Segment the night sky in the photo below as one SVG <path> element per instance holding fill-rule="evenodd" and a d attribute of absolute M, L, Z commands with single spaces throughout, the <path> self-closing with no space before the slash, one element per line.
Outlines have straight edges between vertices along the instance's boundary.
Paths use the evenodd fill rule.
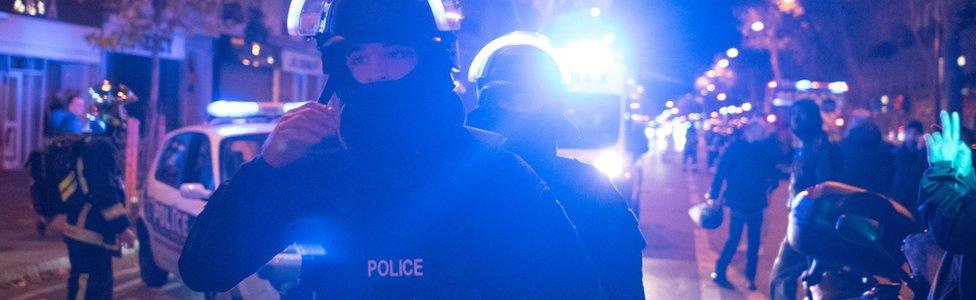
<path fill-rule="evenodd" d="M 738 47 L 741 37 L 737 29 L 738 23 L 732 9 L 737 6 L 731 1 L 706 0 L 702 1 L 672 0 L 629 0 L 614 3 L 618 6 L 634 7 L 633 11 L 636 16 L 628 16 L 639 24 L 640 32 L 639 47 L 642 51 L 638 63 L 639 76 L 648 86 L 648 93 L 652 103 L 663 102 L 664 97 L 672 98 L 687 92 L 692 92 L 694 79 L 710 67 L 716 55 L 731 47 Z"/>

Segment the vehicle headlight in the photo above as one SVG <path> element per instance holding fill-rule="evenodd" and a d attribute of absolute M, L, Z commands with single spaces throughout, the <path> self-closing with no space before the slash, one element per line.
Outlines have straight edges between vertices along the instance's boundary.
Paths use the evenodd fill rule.
<path fill-rule="evenodd" d="M 622 154 L 614 152 L 607 152 L 601 154 L 594 159 L 593 163 L 597 169 L 613 179 L 619 178 L 624 172 L 626 161 Z"/>

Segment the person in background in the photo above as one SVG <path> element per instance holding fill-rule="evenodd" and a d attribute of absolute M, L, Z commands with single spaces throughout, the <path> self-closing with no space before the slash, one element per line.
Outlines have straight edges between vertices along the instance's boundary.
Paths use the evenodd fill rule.
<path fill-rule="evenodd" d="M 689 161 L 691 162 L 692 170 L 697 172 L 698 164 L 698 157 L 697 153 L 699 141 L 697 131 L 694 124 L 692 122 L 686 132 L 686 141 L 682 163 L 683 163 L 683 170 L 687 170 Z"/>
<path fill-rule="evenodd" d="M 904 136 L 904 142 L 899 146 L 894 148 L 892 152 L 893 156 L 894 170 L 891 189 L 888 195 L 910 210 L 917 216 L 917 205 L 919 186 L 924 173 L 928 166 L 926 159 L 926 153 L 925 146 L 922 142 L 923 126 L 919 121 L 914 120 L 905 125 Z"/>
<path fill-rule="evenodd" d="M 54 136 L 62 134 L 81 134 L 85 127 L 87 110 L 87 103 L 77 90 L 67 90 L 50 99 L 48 117 L 45 133 L 49 136 Z"/>
<path fill-rule="evenodd" d="M 735 287 L 727 280 L 726 271 L 738 247 L 744 226 L 748 226 L 747 259 L 745 273 L 748 290 L 756 290 L 755 280 L 763 219 L 763 213 L 768 204 L 767 200 L 769 192 L 773 190 L 778 183 L 778 172 L 775 165 L 773 150 L 765 139 L 765 128 L 757 121 L 751 121 L 742 128 L 742 136 L 733 141 L 722 156 L 709 193 L 706 198 L 721 199 L 723 204 L 729 207 L 731 218 L 729 228 L 729 236 L 723 248 L 712 275 L 713 281 L 721 287 L 731 289 Z M 722 194 L 723 182 L 726 188 Z"/>
<path fill-rule="evenodd" d="M 842 174 L 842 168 L 839 148 L 828 139 L 827 133 L 823 129 L 823 121 L 818 104 L 812 100 L 804 99 L 796 102 L 791 106 L 790 126 L 795 136 L 799 139 L 801 144 L 794 157 L 790 189 L 790 200 L 798 193 L 819 183 L 830 180 L 838 180 Z M 792 248 L 785 237 L 771 271 L 770 293 L 771 299 L 795 299 L 798 285 L 797 280 L 806 268 L 806 257 Z"/>
<path fill-rule="evenodd" d="M 841 182 L 884 194 L 888 193 L 891 189 L 894 172 L 894 159 L 892 153 L 892 146 L 883 140 L 882 133 L 871 119 L 861 118 L 853 121 L 845 133 L 844 140 L 839 143 L 842 160 L 843 175 L 841 177 Z"/>

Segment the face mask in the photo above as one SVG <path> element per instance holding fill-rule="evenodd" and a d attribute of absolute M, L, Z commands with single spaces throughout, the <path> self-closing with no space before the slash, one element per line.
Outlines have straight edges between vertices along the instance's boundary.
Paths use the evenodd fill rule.
<path fill-rule="evenodd" d="M 353 84 L 341 94 L 346 105 L 342 113 L 341 134 L 350 149 L 399 151 L 398 147 L 408 147 L 421 145 L 436 139 L 438 135 L 450 130 L 451 127 L 460 127 L 463 122 L 463 107 L 459 98 L 453 94 L 449 79 L 446 85 L 439 85 L 439 78 L 431 72 L 427 72 L 419 67 L 400 80 L 375 82 L 367 84 Z"/>

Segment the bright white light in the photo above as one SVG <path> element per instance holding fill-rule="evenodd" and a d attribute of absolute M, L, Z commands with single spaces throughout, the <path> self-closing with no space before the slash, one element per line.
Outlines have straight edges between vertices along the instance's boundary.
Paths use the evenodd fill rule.
<path fill-rule="evenodd" d="M 741 107 L 743 111 L 747 111 L 747 112 L 752 110 L 752 104 L 748 102 L 744 103 L 743 103 Z"/>
<path fill-rule="evenodd" d="M 730 58 L 736 58 L 740 54 L 738 49 L 736 48 L 731 48 L 726 51 L 726 55 Z"/>
<path fill-rule="evenodd" d="M 766 116 L 766 121 L 770 123 L 775 123 L 777 120 L 777 116 L 774 114 L 770 114 Z"/>
<path fill-rule="evenodd" d="M 634 103 L 630 103 L 629 107 L 635 110 L 640 109 L 641 105 L 641 104 L 637 102 L 632 102 Z"/>
<path fill-rule="evenodd" d="M 604 43 L 609 44 L 613 44 L 616 40 L 616 36 L 612 33 L 605 33 L 602 38 Z"/>
<path fill-rule="evenodd" d="M 669 111 L 672 115 L 676 115 L 680 112 L 678 108 L 674 107 L 672 109 L 671 107 Z"/>
<path fill-rule="evenodd" d="M 234 118 L 256 116 L 260 110 L 259 104 L 256 102 L 251 102 L 231 101 L 220 100 L 210 103 L 207 108 L 207 111 L 210 115 L 215 117 Z"/>
<path fill-rule="evenodd" d="M 890 97 L 887 95 L 883 95 L 882 97 L 881 95 L 880 101 L 882 105 L 888 105 L 890 102 Z"/>
<path fill-rule="evenodd" d="M 706 72 L 706 76 L 712 78 L 710 77 L 714 77 L 716 76 L 716 72 L 713 70 L 709 70 Z"/>
<path fill-rule="evenodd" d="M 845 124 L 845 120 L 842 118 L 836 118 L 834 124 L 838 127 L 843 127 Z"/>
<path fill-rule="evenodd" d="M 965 56 L 963 55 L 962 55 L 957 58 L 957 64 L 959 67 L 963 67 L 967 64 L 967 60 Z"/>
<path fill-rule="evenodd" d="M 767 83 L 767 87 L 772 88 L 776 88 L 778 87 L 778 83 L 775 81 L 771 81 Z"/>
<path fill-rule="evenodd" d="M 590 9 L 590 15 L 595 18 L 595 17 L 599 17 L 601 15 L 602 11 L 599 7 L 594 7 Z"/>
<path fill-rule="evenodd" d="M 308 101 L 304 101 L 302 102 L 287 102 L 283 103 L 282 108 L 282 112 L 287 112 L 291 110 L 302 106 L 310 102 Z"/>
<path fill-rule="evenodd" d="M 725 58 L 721 59 L 717 62 L 717 67 L 721 69 L 727 68 L 729 66 L 730 62 L 728 59 L 723 59 Z"/>
<path fill-rule="evenodd" d="M 476 54 L 469 68 L 468 79 L 471 82 L 477 82 L 478 78 L 482 77 L 486 65 L 492 54 L 501 49 L 510 46 L 518 46 L 522 45 L 534 47 L 539 49 L 546 53 L 555 60 L 560 71 L 563 83 L 567 86 L 571 84 L 571 78 L 570 67 L 566 60 L 567 58 L 561 55 L 559 51 L 552 45 L 546 36 L 536 33 L 516 31 L 497 38 L 486 45 Z"/>
<path fill-rule="evenodd" d="M 579 41 L 558 49 L 561 56 L 568 64 L 573 74 L 604 75 L 616 64 L 618 56 L 616 52 L 607 47 L 607 45 L 600 42 L 588 41 Z"/>
<path fill-rule="evenodd" d="M 725 101 L 727 98 L 727 94 L 725 93 L 719 93 L 718 95 L 717 93 L 716 99 L 720 101 Z"/>
<path fill-rule="evenodd" d="M 665 102 L 665 106 L 670 109 L 671 108 L 673 108 L 675 104 L 674 101 L 670 100 L 669 100 Z"/>
<path fill-rule="evenodd" d="M 642 85 L 638 85 L 636 89 L 636 92 L 639 94 L 643 94 L 645 91 L 645 87 Z"/>
<path fill-rule="evenodd" d="M 813 84 L 812 81 L 808 80 L 800 80 L 795 83 L 795 85 L 796 89 L 804 91 L 811 89 Z"/>
<path fill-rule="evenodd" d="M 760 21 L 755 21 L 757 22 L 753 22 L 750 27 L 754 32 L 758 32 L 763 30 L 765 29 L 765 25 L 764 23 Z"/>
<path fill-rule="evenodd" d="M 617 178 L 624 173 L 625 161 L 624 157 L 618 153 L 614 152 L 606 152 L 594 158 L 594 167 L 611 178 Z"/>
<path fill-rule="evenodd" d="M 834 93 L 840 94 L 846 92 L 850 89 L 849 88 L 846 82 L 840 81 L 838 82 L 833 82 L 828 84 L 828 89 L 829 89 Z"/>
<path fill-rule="evenodd" d="M 713 84 L 709 84 L 706 86 L 706 90 L 710 92 L 714 91 L 716 90 L 716 86 Z"/>
<path fill-rule="evenodd" d="M 726 115 L 729 114 L 729 111 L 727 107 L 722 107 L 719 109 L 719 113 L 722 115 Z"/>

